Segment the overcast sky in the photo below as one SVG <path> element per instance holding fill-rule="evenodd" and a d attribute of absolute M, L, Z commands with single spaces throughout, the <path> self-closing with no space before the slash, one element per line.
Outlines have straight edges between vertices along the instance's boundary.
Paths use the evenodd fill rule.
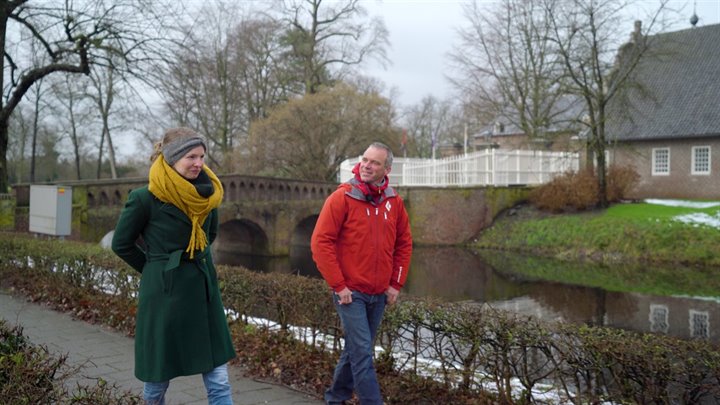
<path fill-rule="evenodd" d="M 390 47 L 388 55 L 392 63 L 385 71 L 378 66 L 369 66 L 365 71 L 370 75 L 382 79 L 389 88 L 398 89 L 400 104 L 407 105 L 416 103 L 429 94 L 442 98 L 451 96 L 452 90 L 444 75 L 448 68 L 448 60 L 447 55 L 458 42 L 456 30 L 466 22 L 462 14 L 462 4 L 468 0 L 385 0 L 381 2 L 374 0 L 361 0 L 370 14 L 382 16 L 390 33 Z M 670 8 L 682 10 L 679 15 L 680 22 L 672 30 L 690 28 L 689 20 L 695 6 L 699 19 L 698 26 L 720 23 L 720 0 L 671 0 Z M 644 0 L 638 2 L 645 6 L 659 5 L 658 0 Z M 479 0 L 491 4 L 494 0 Z M 628 34 L 632 30 L 632 26 L 628 26 Z"/>

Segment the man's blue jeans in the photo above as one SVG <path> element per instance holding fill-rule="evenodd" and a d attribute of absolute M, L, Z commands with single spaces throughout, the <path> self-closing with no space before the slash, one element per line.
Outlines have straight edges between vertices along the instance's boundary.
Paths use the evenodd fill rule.
<path fill-rule="evenodd" d="M 338 297 L 333 293 L 334 303 L 343 325 L 344 335 L 344 347 L 339 361 L 335 370 L 332 384 L 325 394 L 325 401 L 329 404 L 338 404 L 350 399 L 354 389 L 362 405 L 384 404 L 382 398 L 373 362 L 374 354 L 374 342 L 378 328 L 382 319 L 386 302 L 386 294 L 370 295 L 352 291 L 352 303 L 342 305 L 338 303 Z"/>
<path fill-rule="evenodd" d="M 203 373 L 202 376 L 208 396 L 208 405 L 232 405 L 232 393 L 228 377 L 227 365 L 224 364 L 207 373 Z M 144 399 L 146 404 L 151 405 L 165 405 L 165 394 L 169 385 L 169 381 L 156 383 L 145 382 L 144 387 Z"/>

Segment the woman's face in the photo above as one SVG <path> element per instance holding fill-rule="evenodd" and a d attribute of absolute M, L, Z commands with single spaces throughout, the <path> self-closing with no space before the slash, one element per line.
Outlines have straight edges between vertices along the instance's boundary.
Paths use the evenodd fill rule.
<path fill-rule="evenodd" d="M 203 146 L 199 145 L 189 151 L 173 165 L 173 168 L 183 177 L 188 180 L 196 179 L 199 175 L 204 164 L 205 150 Z"/>

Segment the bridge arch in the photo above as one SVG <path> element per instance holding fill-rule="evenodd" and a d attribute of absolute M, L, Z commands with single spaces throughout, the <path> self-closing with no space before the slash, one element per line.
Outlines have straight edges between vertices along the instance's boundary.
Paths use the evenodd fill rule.
<path fill-rule="evenodd" d="M 312 233 L 318 219 L 318 215 L 314 214 L 306 217 L 298 222 L 294 228 L 290 239 L 291 241 L 289 252 L 290 264 L 291 270 L 295 273 L 309 277 L 321 277 L 314 263 L 310 251 L 310 245 Z"/>
<path fill-rule="evenodd" d="M 312 215 L 305 218 L 298 222 L 293 231 L 291 238 L 291 250 L 298 248 L 302 248 L 306 249 L 310 247 L 310 242 L 313 230 L 318 219 L 318 215 Z"/>
<path fill-rule="evenodd" d="M 218 238 L 215 242 L 215 249 L 219 252 L 224 252 L 260 256 L 270 255 L 269 242 L 266 232 L 256 223 L 247 219 L 234 219 L 220 224 L 219 234 Z"/>

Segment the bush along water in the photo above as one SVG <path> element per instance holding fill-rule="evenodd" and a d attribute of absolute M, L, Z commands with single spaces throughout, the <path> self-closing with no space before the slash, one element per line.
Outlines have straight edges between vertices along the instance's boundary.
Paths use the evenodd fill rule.
<path fill-rule="evenodd" d="M 660 335 L 644 335 L 603 328 L 541 322 L 533 318 L 517 316 L 474 303 L 445 303 L 406 298 L 388 310 L 378 335 L 377 368 L 386 404 L 424 403 L 482 404 L 545 403 L 691 403 L 720 401 L 720 350 L 706 341 L 683 341 Z M 329 291 L 321 280 L 288 275 L 255 273 L 241 268 L 218 266 L 221 288 L 241 363 L 258 376 L 272 379 L 319 396 L 331 380 L 332 369 L 341 347 L 342 330 L 332 307 Z M 22 291 L 33 299 L 51 303 L 61 308 L 74 308 L 77 316 L 131 330 L 137 277 L 122 263 L 100 248 L 71 242 L 53 242 L 3 235 L 0 239 L 0 249 L 6 253 L 0 264 L 0 276 L 4 287 Z"/>

